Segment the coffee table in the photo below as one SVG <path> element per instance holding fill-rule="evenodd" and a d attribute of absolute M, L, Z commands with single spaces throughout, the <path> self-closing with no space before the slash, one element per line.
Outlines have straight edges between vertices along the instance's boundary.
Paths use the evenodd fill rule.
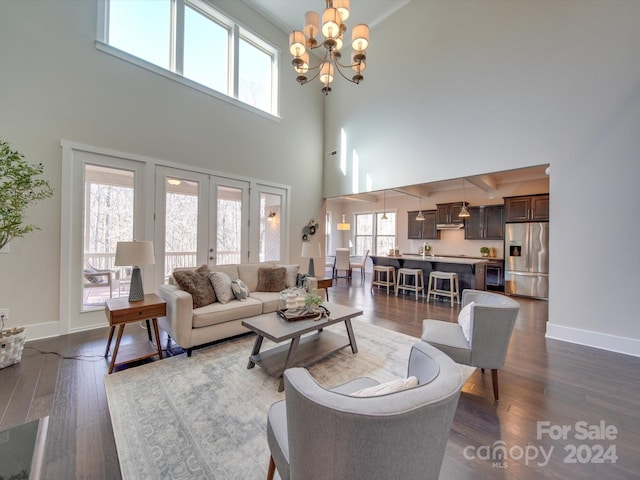
<path fill-rule="evenodd" d="M 249 370 L 258 364 L 270 375 L 281 378 L 278 391 L 282 391 L 284 387 L 282 375 L 287 368 L 298 366 L 307 366 L 349 345 L 355 355 L 358 351 L 350 319 L 363 314 L 362 310 L 326 302 L 322 305 L 330 311 L 330 316 L 317 320 L 312 319 L 293 321 L 288 321 L 282 318 L 275 312 L 248 318 L 242 321 L 242 325 L 257 334 L 247 367 Z M 276 343 L 281 343 L 291 339 L 289 345 L 281 345 L 260 353 L 264 337 Z M 344 321 L 347 337 L 323 329 L 327 327 Z"/>

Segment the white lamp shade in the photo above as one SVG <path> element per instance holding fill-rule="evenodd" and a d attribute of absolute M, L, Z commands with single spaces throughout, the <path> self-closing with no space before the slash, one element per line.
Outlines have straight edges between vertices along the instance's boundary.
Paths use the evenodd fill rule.
<path fill-rule="evenodd" d="M 305 42 L 305 36 L 303 32 L 298 30 L 291 31 L 289 38 L 289 42 L 290 52 L 294 57 L 298 57 L 303 55 L 306 51 Z"/>
<path fill-rule="evenodd" d="M 305 74 L 308 72 L 309 68 L 309 55 L 306 51 L 301 57 L 298 57 L 302 60 L 303 64 L 297 67 L 294 67 L 295 71 L 301 74 Z"/>
<path fill-rule="evenodd" d="M 320 243 L 308 242 L 302 242 L 302 249 L 301 258 L 316 258 L 321 257 L 322 253 L 321 252 L 321 248 Z"/>
<path fill-rule="evenodd" d="M 337 9 L 333 8 L 328 8 L 323 12 L 322 19 L 322 31 L 323 35 L 327 38 L 335 38 L 340 34 L 340 30 L 339 26 L 341 22 L 340 14 Z"/>
<path fill-rule="evenodd" d="M 341 15 L 341 18 L 343 23 L 349 18 L 349 14 L 350 0 L 333 0 L 333 7 L 337 9 Z"/>
<path fill-rule="evenodd" d="M 308 11 L 305 15 L 305 19 L 304 32 L 306 36 L 310 38 L 314 38 L 317 34 L 319 30 L 319 14 L 314 11 Z"/>
<path fill-rule="evenodd" d="M 359 24 L 354 26 L 352 33 L 352 46 L 353 50 L 359 51 L 363 51 L 367 49 L 369 44 L 369 29 L 368 25 L 364 24 Z"/>
<path fill-rule="evenodd" d="M 153 244 L 151 241 L 134 241 L 130 242 L 117 242 L 115 261 L 114 266 L 129 266 L 152 265 L 155 263 Z"/>
<path fill-rule="evenodd" d="M 322 65 L 319 79 L 320 79 L 321 83 L 327 85 L 333 81 L 333 77 L 334 71 L 333 66 L 330 62 L 326 62 Z"/>

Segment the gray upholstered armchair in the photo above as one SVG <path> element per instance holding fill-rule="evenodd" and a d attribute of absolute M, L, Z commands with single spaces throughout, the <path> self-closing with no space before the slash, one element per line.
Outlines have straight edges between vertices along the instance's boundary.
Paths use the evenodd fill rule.
<path fill-rule="evenodd" d="M 441 350 L 458 363 L 478 367 L 484 371 L 485 368 L 491 369 L 493 389 L 495 400 L 499 400 L 498 381 L 498 369 L 504 365 L 506 355 L 512 332 L 519 310 L 519 303 L 508 297 L 500 294 L 469 289 L 464 289 L 462 296 L 462 308 L 474 301 L 470 309 L 469 342 L 463 333 L 462 327 L 457 323 L 427 319 L 423 321 L 423 327 L 422 340 Z"/>
<path fill-rule="evenodd" d="M 268 479 L 272 479 L 276 467 L 282 480 L 351 480 L 388 479 L 419 480 L 438 477 L 462 384 L 462 376 L 459 366 L 443 353 L 423 342 L 418 342 L 412 347 L 408 365 L 408 376 L 417 376 L 418 386 L 406 390 L 373 397 L 355 397 L 348 394 L 379 383 L 369 378 L 360 378 L 330 390 L 322 388 L 304 368 L 293 368 L 285 371 L 285 400 L 273 404 L 268 415 L 267 434 L 271 455 Z"/>

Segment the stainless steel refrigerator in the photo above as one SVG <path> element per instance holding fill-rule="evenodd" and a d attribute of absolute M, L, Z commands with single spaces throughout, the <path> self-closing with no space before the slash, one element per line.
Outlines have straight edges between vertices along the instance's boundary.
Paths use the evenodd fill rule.
<path fill-rule="evenodd" d="M 517 295 L 544 299 L 548 299 L 549 283 L 549 253 L 548 249 L 549 237 L 548 222 L 532 222 L 530 223 L 506 223 L 505 228 L 505 293 L 509 295 Z"/>

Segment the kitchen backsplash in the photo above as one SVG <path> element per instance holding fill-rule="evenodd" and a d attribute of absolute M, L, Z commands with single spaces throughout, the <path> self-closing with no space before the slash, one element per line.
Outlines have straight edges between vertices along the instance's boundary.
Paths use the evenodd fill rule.
<path fill-rule="evenodd" d="M 464 230 L 442 230 L 440 240 L 428 240 L 429 245 L 431 245 L 434 250 L 435 255 L 463 255 L 471 257 L 481 257 L 480 248 L 484 246 L 491 248 L 495 248 L 496 258 L 503 258 L 504 244 L 502 240 L 464 240 Z M 410 240 L 406 239 L 400 242 L 400 251 L 406 253 L 417 253 L 424 242 L 420 240 Z"/>

